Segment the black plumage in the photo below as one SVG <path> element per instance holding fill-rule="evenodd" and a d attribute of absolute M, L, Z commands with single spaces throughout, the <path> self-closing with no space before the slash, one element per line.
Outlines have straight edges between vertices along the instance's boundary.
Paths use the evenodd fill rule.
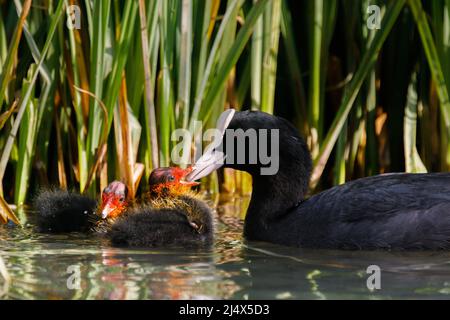
<path fill-rule="evenodd" d="M 100 218 L 94 213 L 97 205 L 96 201 L 88 197 L 80 195 L 79 193 L 58 189 L 43 190 L 37 194 L 33 201 L 33 206 L 37 213 L 36 218 L 37 228 L 39 232 L 48 233 L 83 232 L 90 231 Z"/>
<path fill-rule="evenodd" d="M 213 240 L 213 220 L 211 210 L 203 201 L 190 196 L 180 196 L 163 201 L 157 200 L 151 204 L 128 209 L 127 213 L 116 220 L 107 232 L 107 235 L 114 246 L 146 247 L 173 246 L 192 247 L 207 246 L 211 244 Z M 158 207 L 154 207 L 156 203 Z"/>
<path fill-rule="evenodd" d="M 450 173 L 413 174 L 399 173 L 381 175 L 359 179 L 337 186 L 305 199 L 311 171 L 311 158 L 307 146 L 294 127 L 284 119 L 261 112 L 236 112 L 228 128 L 233 129 L 279 129 L 279 172 L 274 175 L 260 175 L 260 169 L 266 165 L 259 161 L 255 164 L 230 164 L 230 150 L 226 150 L 227 140 L 222 144 L 228 157 L 225 166 L 249 172 L 253 178 L 253 192 L 245 221 L 244 234 L 247 239 L 266 241 L 286 245 L 319 248 L 360 249 L 398 249 L 402 250 L 417 249 L 450 249 Z M 236 139 L 227 133 L 224 139 Z M 243 151 L 235 150 L 234 154 Z M 249 146 L 247 140 L 246 153 Z"/>

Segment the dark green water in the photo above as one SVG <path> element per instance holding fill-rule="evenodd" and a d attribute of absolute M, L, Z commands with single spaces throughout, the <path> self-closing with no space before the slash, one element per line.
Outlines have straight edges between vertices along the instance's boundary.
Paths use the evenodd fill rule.
<path fill-rule="evenodd" d="M 77 234 L 55 236 L 34 233 L 31 227 L 21 229 L 9 226 L 0 226 L 0 255 L 5 262 L 12 281 L 8 285 L 0 279 L 0 299 L 7 299 L 313 299 L 394 299 L 429 298 L 450 299 L 450 252 L 358 252 L 297 249 L 268 244 L 243 241 L 241 234 L 242 223 L 229 223 L 229 219 L 220 219 L 228 222 L 218 222 L 215 246 L 209 250 L 161 249 L 124 249 L 112 248 L 104 240 Z M 369 265 L 378 265 L 381 270 L 381 289 L 372 291 L 367 288 L 366 282 L 369 275 L 365 271 Z M 69 267 L 79 270 L 79 287 L 74 289 L 69 277 L 74 273 L 67 273 Z"/>

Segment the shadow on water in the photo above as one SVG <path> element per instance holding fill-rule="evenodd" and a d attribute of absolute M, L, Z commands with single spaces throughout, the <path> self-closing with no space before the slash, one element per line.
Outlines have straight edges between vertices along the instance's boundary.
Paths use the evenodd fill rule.
<path fill-rule="evenodd" d="M 344 299 L 357 298 L 361 299 L 434 298 L 450 299 L 450 252 L 376 252 L 315 250 L 292 248 L 263 243 L 244 241 L 241 234 L 242 228 L 241 214 L 234 204 L 219 207 L 216 241 L 212 249 L 188 250 L 182 248 L 162 249 L 131 249 L 113 248 L 103 239 L 79 234 L 59 235 L 47 235 L 35 233 L 32 227 L 32 220 L 22 229 L 11 226 L 0 226 L 0 255 L 6 264 L 11 280 L 8 286 L 0 279 L 0 298 L 5 299 L 226 299 Z M 369 275 L 366 271 L 369 265 L 378 265 L 381 270 L 381 289 L 370 291 L 366 284 Z"/>

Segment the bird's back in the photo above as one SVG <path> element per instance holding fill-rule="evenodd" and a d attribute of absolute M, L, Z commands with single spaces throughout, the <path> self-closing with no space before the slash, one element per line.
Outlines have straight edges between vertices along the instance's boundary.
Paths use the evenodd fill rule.
<path fill-rule="evenodd" d="M 158 201 L 153 201 L 150 205 L 137 207 L 128 211 L 126 215 L 114 222 L 107 234 L 113 245 L 120 246 L 145 247 L 173 246 L 190 247 L 208 246 L 212 243 L 213 237 L 213 220 L 210 210 L 207 205 L 200 200 L 191 197 L 183 196 L 179 199 L 166 199 Z M 193 228 L 193 223 L 197 224 L 198 228 Z"/>
<path fill-rule="evenodd" d="M 330 189 L 313 196 L 299 205 L 274 225 L 276 229 L 287 231 L 291 234 L 284 237 L 287 243 L 291 239 L 295 239 L 291 245 L 349 249 L 450 249 L 450 173 L 433 173 L 431 174 L 388 174 L 359 179 Z M 283 241 L 283 236 L 280 236 L 278 243 Z"/>

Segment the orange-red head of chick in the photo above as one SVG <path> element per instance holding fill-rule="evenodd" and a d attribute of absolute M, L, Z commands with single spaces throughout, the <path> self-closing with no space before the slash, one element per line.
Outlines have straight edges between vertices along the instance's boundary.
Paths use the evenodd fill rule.
<path fill-rule="evenodd" d="M 103 219 L 115 218 L 121 215 L 126 209 L 128 205 L 128 190 L 126 186 L 123 182 L 117 181 L 113 181 L 103 190 L 102 195 L 102 200 L 99 209 L 99 213 Z"/>
<path fill-rule="evenodd" d="M 191 167 L 184 169 L 177 167 L 162 167 L 153 170 L 151 174 L 149 179 L 150 195 L 153 197 L 158 197 L 175 196 L 184 194 L 190 191 L 192 187 L 198 185 L 199 183 L 194 181 L 190 182 L 185 180 L 185 177 L 192 171 Z"/>

